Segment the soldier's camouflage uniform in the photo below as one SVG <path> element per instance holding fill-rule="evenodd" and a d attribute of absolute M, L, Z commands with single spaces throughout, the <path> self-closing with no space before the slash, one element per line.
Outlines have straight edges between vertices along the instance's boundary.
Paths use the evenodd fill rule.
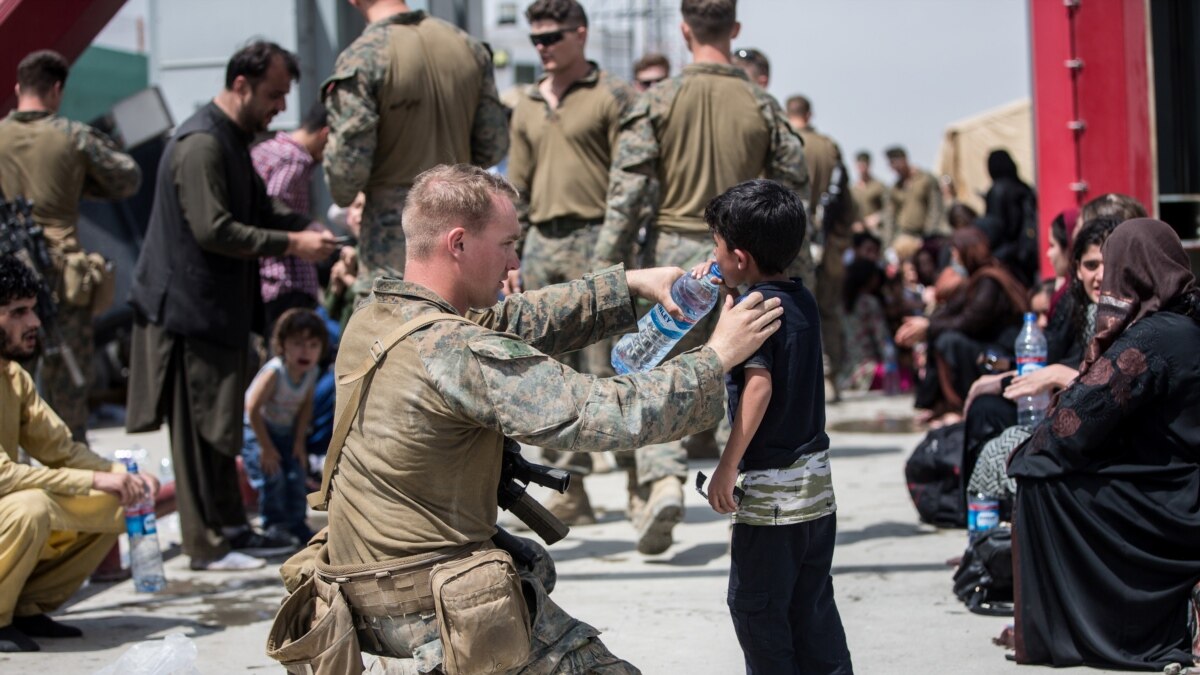
<path fill-rule="evenodd" d="M 739 67 L 708 63 L 687 65 L 680 75 L 664 80 L 644 93 L 624 119 L 611 172 L 605 223 L 597 240 L 595 254 L 596 265 L 620 262 L 643 225 L 649 234 L 642 256 L 648 266 L 676 265 L 685 269 L 712 257 L 713 239 L 702 219 L 703 207 L 710 199 L 741 182 L 760 177 L 775 180 L 798 193 L 807 205 L 809 198 L 809 180 L 802 142 L 790 125 L 782 108 L 766 91 L 753 84 Z M 729 77 L 741 85 L 733 89 L 741 98 L 752 97 L 752 119 L 738 119 L 739 129 L 716 127 L 708 137 L 708 148 L 686 143 L 681 147 L 665 147 L 663 140 L 684 104 L 679 102 L 682 93 L 688 105 L 702 106 L 702 102 L 687 98 L 689 88 L 714 77 L 727 85 Z M 686 480 L 686 453 L 674 444 L 640 449 L 637 455 L 639 484 L 673 475 Z M 707 340 L 716 322 L 718 312 L 711 312 L 684 337 L 670 356 L 694 348 Z M 746 152 L 749 136 L 764 149 L 761 161 L 729 169 L 726 158 Z M 810 289 L 813 279 L 809 229 L 795 266 Z M 675 213 L 667 220 L 661 207 L 668 202 L 690 207 L 687 213 Z M 714 108 L 728 107 L 731 101 L 713 103 Z"/>
<path fill-rule="evenodd" d="M 39 377 L 43 397 L 68 426 L 75 440 L 85 443 L 88 414 L 88 396 L 92 380 L 93 338 L 91 307 L 76 307 L 62 301 L 62 275 L 64 256 L 82 250 L 77 237 L 77 226 L 80 199 L 119 200 L 133 195 L 140 184 L 140 169 L 130 155 L 120 151 L 108 137 L 89 126 L 48 112 L 14 112 L 0 123 L 0 187 L 8 199 L 22 196 L 33 201 L 33 219 L 43 227 L 57 277 L 48 280 L 59 298 L 57 319 L 59 332 L 66 346 L 72 351 L 85 380 L 83 387 L 76 386 L 61 356 L 47 356 L 42 359 Z"/>
<path fill-rule="evenodd" d="M 347 207 L 360 191 L 366 193 L 359 250 L 361 288 L 365 293 L 374 279 L 383 276 L 402 277 L 405 255 L 401 218 L 406 196 L 417 174 L 439 164 L 469 163 L 486 168 L 501 162 L 509 147 L 506 116 L 496 91 L 490 49 L 461 30 L 420 10 L 400 13 L 370 23 L 359 38 L 338 56 L 333 75 L 322 85 L 322 97 L 329 113 L 330 137 L 324 156 L 324 170 L 334 202 Z"/>
<path fill-rule="evenodd" d="M 722 414 L 723 376 L 718 357 L 707 347 L 686 354 L 651 372 L 611 378 L 597 378 L 570 370 L 551 356 L 580 348 L 597 340 L 634 329 L 635 315 L 622 268 L 613 267 L 572 282 L 512 296 L 492 308 L 468 313 L 475 325 L 444 319 L 415 332 L 391 350 L 373 375 L 345 443 L 331 487 L 328 552 L 332 565 L 356 565 L 381 562 L 490 539 L 494 534 L 504 438 L 561 451 L 616 450 L 679 438 L 690 431 L 715 424 Z M 535 590 L 533 661 L 517 672 L 533 674 L 568 673 L 634 673 L 638 670 L 612 656 L 599 640 L 595 629 L 569 616 L 550 601 L 538 576 L 523 570 L 522 577 Z M 377 341 L 416 316 L 456 312 L 451 305 L 426 288 L 403 280 L 381 279 L 349 323 L 340 348 L 337 369 L 339 376 L 356 368 Z M 408 633 L 402 637 L 413 654 L 421 641 Z M 339 391 L 339 406 L 349 396 Z"/>

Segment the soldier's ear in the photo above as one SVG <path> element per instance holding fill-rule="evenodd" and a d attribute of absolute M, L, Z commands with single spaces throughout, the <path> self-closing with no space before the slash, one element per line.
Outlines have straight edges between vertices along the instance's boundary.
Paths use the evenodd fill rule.
<path fill-rule="evenodd" d="M 457 227 L 448 232 L 445 237 L 445 241 L 448 251 L 451 255 L 456 255 L 465 249 L 465 238 L 466 230 L 461 227 Z"/>

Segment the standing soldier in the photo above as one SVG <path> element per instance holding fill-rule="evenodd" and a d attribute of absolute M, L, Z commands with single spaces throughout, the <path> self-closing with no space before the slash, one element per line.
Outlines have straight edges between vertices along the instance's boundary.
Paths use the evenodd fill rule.
<path fill-rule="evenodd" d="M 591 256 L 604 221 L 609 171 L 620 122 L 636 95 L 632 88 L 584 57 L 589 25 L 585 11 L 576 0 L 537 0 L 525 11 L 532 30 L 531 39 L 540 56 L 547 75 L 538 84 L 523 91 L 513 111 L 508 176 L 521 195 L 523 225 L 527 225 L 521 275 L 526 289 L 532 290 L 581 278 L 590 270 Z M 572 480 L 568 492 L 552 500 L 548 508 L 567 524 L 589 524 L 596 521 L 581 479 Z M 603 377 L 614 375 L 608 360 L 612 341 L 604 340 L 564 356 L 563 362 L 574 370 Z M 591 456 L 584 453 L 552 454 L 545 459 L 581 476 L 591 471 Z"/>
<path fill-rule="evenodd" d="M 668 78 L 670 74 L 670 61 L 664 54 L 652 52 L 642 56 L 633 66 L 634 85 L 637 92 L 644 92 L 656 84 Z"/>
<path fill-rule="evenodd" d="M 789 121 L 805 143 L 805 155 L 812 188 L 812 199 L 807 210 L 812 229 L 823 233 L 823 253 L 817 269 L 815 294 L 821 318 L 821 331 L 827 378 L 832 387 L 834 403 L 841 399 L 836 377 L 841 371 L 845 353 L 843 329 L 843 287 L 845 276 L 844 253 L 850 245 L 851 229 L 854 218 L 851 196 L 838 191 L 836 201 L 830 191 L 831 186 L 842 190 L 848 183 L 839 146 L 832 138 L 818 132 L 811 124 L 812 110 L 811 102 L 803 95 L 793 95 L 786 102 Z M 825 209 L 818 209 L 819 204 L 825 204 Z"/>
<path fill-rule="evenodd" d="M 942 216 L 942 198 L 937 179 L 928 172 L 913 166 L 908 162 L 906 150 L 898 145 L 884 151 L 891 167 L 897 176 L 897 181 L 890 194 L 888 230 L 884 239 L 885 246 L 892 246 L 898 237 L 905 236 L 920 239 L 939 233 Z"/>
<path fill-rule="evenodd" d="M 500 162 L 508 150 L 507 116 L 496 92 L 490 49 L 450 24 L 409 8 L 403 0 L 349 0 L 369 22 L 362 35 L 338 56 L 334 73 L 324 84 L 321 93 L 329 114 L 330 136 L 323 166 L 334 202 L 346 208 L 360 191 L 366 194 L 359 247 L 360 287 L 365 293 L 376 276 L 403 276 L 405 252 L 400 213 L 416 174 L 442 163 L 468 163 L 487 168 Z"/>
<path fill-rule="evenodd" d="M 855 210 L 859 220 L 855 225 L 855 232 L 866 231 L 876 236 L 880 236 L 880 230 L 888 198 L 888 191 L 885 185 L 870 173 L 871 154 L 864 150 L 856 154 L 855 161 L 858 178 L 852 185 L 851 189 L 855 204 Z"/>
<path fill-rule="evenodd" d="M 26 56 L 18 66 L 17 109 L 0 123 L 0 188 L 8 199 L 23 197 L 32 201 L 34 222 L 43 227 L 54 264 L 56 279 L 50 279 L 58 300 L 59 329 L 85 380 L 81 386 L 74 381 L 62 355 L 44 358 L 40 369 L 44 398 L 69 427 L 74 440 L 85 443 L 93 345 L 93 296 L 83 288 L 67 288 L 67 267 L 88 273 L 99 272 L 103 264 L 97 255 L 89 256 L 81 247 L 76 233 L 80 198 L 116 200 L 132 196 L 140 184 L 140 170 L 130 155 L 120 152 L 109 138 L 87 125 L 57 115 L 69 69 L 65 58 L 53 51 L 37 51 Z"/>
<path fill-rule="evenodd" d="M 654 265 L 690 267 L 710 257 L 714 243 L 701 214 L 709 200 L 736 184 L 761 176 L 776 180 L 808 199 L 808 179 L 802 145 L 775 99 L 750 81 L 744 72 L 731 62 L 731 40 L 739 33 L 735 0 L 682 0 L 683 33 L 694 60 L 678 76 L 663 81 L 645 93 L 624 120 L 609 183 L 607 216 L 596 247 L 594 268 L 623 261 L 645 213 L 650 215 L 647 255 Z M 634 514 L 640 553 L 651 554 L 664 552 L 672 542 L 671 531 L 683 516 L 682 484 L 687 475 L 687 455 L 715 457 L 718 451 L 712 430 L 685 439 L 683 451 L 673 445 L 648 446 L 637 451 L 638 481 L 648 492 L 647 505 Z M 675 354 L 696 347 L 708 337 L 716 315 L 710 315 L 688 333 L 674 350 Z"/>

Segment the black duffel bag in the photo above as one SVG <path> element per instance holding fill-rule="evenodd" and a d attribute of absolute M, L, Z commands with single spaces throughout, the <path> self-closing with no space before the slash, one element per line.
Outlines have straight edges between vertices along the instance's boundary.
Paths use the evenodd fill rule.
<path fill-rule="evenodd" d="M 1012 530 L 1007 527 L 997 527 L 983 533 L 968 546 L 954 575 L 954 593 L 974 613 L 997 616 L 1013 616 L 1014 576 L 1012 552 Z"/>
<path fill-rule="evenodd" d="M 957 423 L 930 431 L 914 451 L 905 466 L 905 474 L 908 490 L 922 522 L 941 527 L 966 527 L 966 510 L 964 499 L 962 470 L 965 435 L 963 423 Z"/>

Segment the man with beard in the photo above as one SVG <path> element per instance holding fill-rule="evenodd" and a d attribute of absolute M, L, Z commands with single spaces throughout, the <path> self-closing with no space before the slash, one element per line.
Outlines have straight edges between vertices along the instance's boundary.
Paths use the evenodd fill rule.
<path fill-rule="evenodd" d="M 258 257 L 288 255 L 317 262 L 337 249 L 332 234 L 304 230 L 311 219 L 275 206 L 254 170 L 248 148 L 255 133 L 265 131 L 272 118 L 286 107 L 285 99 L 299 71 L 295 56 L 273 43 L 256 41 L 236 52 L 227 66 L 224 90 L 177 128 L 159 164 L 154 204 L 143 249 L 136 268 L 131 300 L 136 312 L 133 336 L 126 426 L 130 432 L 154 430 L 165 420 L 170 427 L 184 553 L 190 556 L 192 570 L 228 570 L 261 567 L 265 562 L 256 557 L 288 552 L 295 544 L 255 532 L 248 524 L 238 488 L 236 464 L 242 445 L 243 396 L 250 378 L 248 347 L 258 294 L 256 269 Z"/>
<path fill-rule="evenodd" d="M 33 637 L 80 637 L 81 630 L 52 620 L 45 614 L 67 601 L 110 550 L 124 527 L 122 506 L 138 501 L 146 490 L 157 491 L 157 481 L 149 475 L 126 474 L 123 467 L 95 454 L 84 444 L 73 440 L 70 429 L 37 393 L 32 379 L 17 362 L 37 355 L 40 322 L 35 310 L 38 281 L 30 269 L 14 256 L 0 256 L 0 652 L 39 651 Z M 35 467 L 18 463 L 18 446 L 45 466 Z"/>

